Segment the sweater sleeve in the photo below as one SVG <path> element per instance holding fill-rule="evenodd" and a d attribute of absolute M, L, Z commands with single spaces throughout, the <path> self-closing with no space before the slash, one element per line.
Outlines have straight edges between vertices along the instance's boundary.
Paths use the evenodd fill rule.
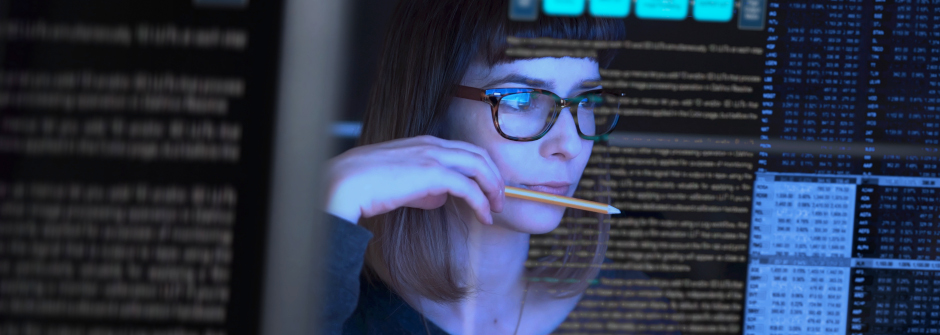
<path fill-rule="evenodd" d="M 329 242 L 327 267 L 325 273 L 324 301 L 322 306 L 321 329 L 321 334 L 341 334 L 344 323 L 356 309 L 360 288 L 359 277 L 364 261 L 364 254 L 369 241 L 373 236 L 371 232 L 364 228 L 332 215 L 326 214 L 325 222 L 329 230 Z"/>

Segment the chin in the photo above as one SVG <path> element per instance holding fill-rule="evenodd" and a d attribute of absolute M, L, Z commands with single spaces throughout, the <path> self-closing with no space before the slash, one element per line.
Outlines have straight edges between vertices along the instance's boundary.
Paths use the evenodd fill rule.
<path fill-rule="evenodd" d="M 508 229 L 530 234 L 543 234 L 551 231 L 558 227 L 565 211 L 564 207 L 540 203 L 518 199 L 507 199 L 505 208 L 502 213 L 494 213 L 494 222 L 498 225 L 502 226 Z"/>

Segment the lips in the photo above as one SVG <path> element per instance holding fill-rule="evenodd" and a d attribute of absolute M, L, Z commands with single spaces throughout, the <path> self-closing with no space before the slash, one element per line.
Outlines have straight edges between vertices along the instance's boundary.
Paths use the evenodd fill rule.
<path fill-rule="evenodd" d="M 571 184 L 562 182 L 549 182 L 551 183 L 529 184 L 521 184 L 525 188 L 534 191 L 546 193 L 563 196 L 567 196 L 567 194 L 570 188 Z"/>

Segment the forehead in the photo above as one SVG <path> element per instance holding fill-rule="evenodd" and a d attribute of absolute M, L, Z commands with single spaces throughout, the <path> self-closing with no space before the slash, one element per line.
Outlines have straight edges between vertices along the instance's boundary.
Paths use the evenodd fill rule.
<path fill-rule="evenodd" d="M 589 58 L 578 58 L 565 57 L 561 58 L 542 58 L 517 60 L 512 62 L 498 64 L 491 67 L 477 63 L 471 65 L 461 85 L 477 87 L 485 89 L 503 87 L 529 87 L 547 89 L 563 94 L 582 87 L 592 88 L 598 86 L 594 82 L 600 80 L 597 61 Z"/>

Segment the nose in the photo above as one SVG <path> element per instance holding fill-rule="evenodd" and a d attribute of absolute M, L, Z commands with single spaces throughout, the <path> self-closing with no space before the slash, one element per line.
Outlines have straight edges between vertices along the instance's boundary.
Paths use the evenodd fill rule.
<path fill-rule="evenodd" d="M 540 152 L 543 157 L 565 160 L 570 160 L 579 155 L 582 149 L 582 140 L 578 134 L 576 123 L 569 107 L 564 107 L 560 112 L 557 119 L 552 127 L 549 131 L 542 139 L 542 144 L 540 148 Z"/>

